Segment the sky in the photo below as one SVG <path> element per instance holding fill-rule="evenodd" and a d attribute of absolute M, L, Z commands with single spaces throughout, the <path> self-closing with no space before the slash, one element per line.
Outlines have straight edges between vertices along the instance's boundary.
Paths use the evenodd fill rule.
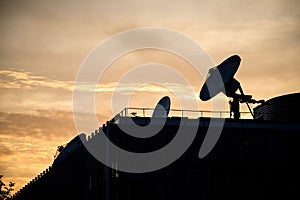
<path fill-rule="evenodd" d="M 296 0 L 264 0 L 260 1 L 246 0 L 208 0 L 165 1 L 159 0 L 113 0 L 109 1 L 97 0 L 86 1 L 78 0 L 54 1 L 26 0 L 0 0 L 0 171 L 4 175 L 5 180 L 16 182 L 16 191 L 52 164 L 57 146 L 66 143 L 77 134 L 72 114 L 72 94 L 77 72 L 85 59 L 97 45 L 113 35 L 135 28 L 156 27 L 174 30 L 187 35 L 203 47 L 214 63 L 218 64 L 231 55 L 238 54 L 242 60 L 241 65 L 235 77 L 241 82 L 244 92 L 258 99 L 266 99 L 290 93 L 299 92 L 300 62 L 300 2 Z M 122 74 L 136 66 L 148 63 L 160 63 L 173 67 L 189 79 L 195 91 L 199 91 L 204 79 L 195 75 L 189 63 L 177 56 L 168 52 L 148 49 L 129 53 L 116 60 L 105 73 L 96 95 L 96 111 L 100 122 L 111 119 L 113 114 L 105 108 L 110 103 L 112 92 Z M 130 100 L 130 106 L 141 107 L 154 107 L 156 102 L 167 93 L 161 86 L 149 84 L 142 87 Z M 177 108 L 176 100 L 170 93 L 173 104 L 171 108 Z M 209 105 L 203 105 L 203 109 L 209 109 Z"/>

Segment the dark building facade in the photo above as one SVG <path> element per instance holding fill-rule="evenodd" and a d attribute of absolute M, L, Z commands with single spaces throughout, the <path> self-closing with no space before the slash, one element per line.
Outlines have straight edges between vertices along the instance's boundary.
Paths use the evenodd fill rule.
<path fill-rule="evenodd" d="M 62 152 L 50 167 L 29 183 L 13 196 L 13 200 L 52 199 L 80 199 L 84 200 L 115 199 L 199 199 L 207 200 L 212 199 L 237 199 L 241 200 L 252 199 L 297 199 L 299 187 L 300 124 L 292 122 L 280 122 L 244 119 L 240 120 L 226 119 L 221 135 L 216 145 L 206 157 L 199 159 L 198 154 L 210 122 L 210 118 L 200 118 L 196 137 L 186 152 L 178 159 L 168 166 L 156 171 L 145 173 L 128 173 L 109 168 L 94 158 L 81 143 L 78 137 L 69 143 L 70 148 L 65 147 L 66 153 Z M 181 120 L 185 120 L 184 130 L 188 134 L 190 129 L 193 125 L 193 120 L 171 117 L 166 122 L 162 130 L 156 135 L 148 139 L 135 138 L 127 135 L 119 128 L 117 122 L 113 121 L 108 122 L 101 128 L 110 140 L 124 149 L 135 152 L 148 152 L 162 147 L 172 140 L 175 136 Z M 133 120 L 140 125 L 147 124 L 150 119 L 145 117 L 134 117 Z M 97 131 L 86 143 L 96 141 L 100 133 Z M 133 126 L 129 122 L 128 127 Z M 124 122 L 126 126 L 126 117 Z"/>
<path fill-rule="evenodd" d="M 269 120 L 283 122 L 289 122 L 300 123 L 300 93 L 292 93 L 294 94 L 289 94 L 273 98 L 265 102 L 265 103 L 254 108 L 254 115 L 255 119 L 265 120 Z"/>

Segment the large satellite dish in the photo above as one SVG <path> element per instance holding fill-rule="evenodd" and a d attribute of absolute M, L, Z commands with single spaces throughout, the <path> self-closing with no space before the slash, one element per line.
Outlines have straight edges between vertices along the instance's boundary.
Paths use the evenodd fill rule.
<path fill-rule="evenodd" d="M 219 65 L 210 69 L 208 73 L 207 78 L 200 92 L 200 99 L 204 101 L 206 101 L 210 99 L 216 95 L 221 92 L 225 93 L 225 89 L 224 86 L 228 83 L 232 81 L 233 77 L 238 69 L 240 64 L 241 58 L 237 55 L 235 55 L 230 57 L 224 61 Z"/>
<path fill-rule="evenodd" d="M 217 66 L 210 69 L 205 82 L 201 89 L 200 94 L 200 100 L 206 101 L 212 98 L 218 94 L 218 93 L 223 92 L 227 97 L 234 98 L 230 103 L 230 117 L 233 112 L 235 120 L 240 118 L 239 103 L 246 103 L 249 110 L 253 117 L 253 113 L 250 108 L 249 103 L 263 103 L 265 100 L 258 100 L 252 99 L 252 95 L 245 95 L 240 84 L 237 80 L 233 78 L 239 67 L 241 59 L 238 55 L 233 55 L 227 59 Z M 239 89 L 240 94 L 235 93 Z"/>
<path fill-rule="evenodd" d="M 170 98 L 167 96 L 164 97 L 159 101 L 154 109 L 152 116 L 152 118 L 167 118 L 168 114 L 169 114 L 170 106 Z"/>

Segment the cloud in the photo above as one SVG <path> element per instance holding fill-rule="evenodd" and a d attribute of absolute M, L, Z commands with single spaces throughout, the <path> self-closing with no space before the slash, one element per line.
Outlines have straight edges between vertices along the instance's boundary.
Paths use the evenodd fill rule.
<path fill-rule="evenodd" d="M 22 186 L 51 165 L 53 161 L 53 155 L 55 154 L 57 146 L 68 142 L 77 135 L 77 132 L 73 120 L 73 114 L 70 112 L 39 110 L 34 115 L 0 112 L 0 170 L 7 180 L 16 182 L 16 190 L 19 190 Z M 103 116 L 99 116 L 99 119 L 105 120 Z M 95 127 L 91 127 L 91 130 L 95 129 Z"/>
<path fill-rule="evenodd" d="M 0 88 L 7 89 L 35 89 L 38 87 L 46 87 L 56 89 L 62 89 L 70 91 L 74 91 L 73 90 L 74 81 L 61 81 L 52 79 L 42 76 L 38 75 L 34 75 L 30 72 L 22 71 L 4 70 L 0 70 L 0 75 L 2 78 L 0 81 Z M 95 89 L 94 85 L 84 84 L 78 84 L 77 88 L 79 91 L 88 92 L 121 92 L 128 93 L 135 90 L 141 92 L 141 91 L 154 92 L 167 92 L 169 88 L 174 91 L 181 92 L 186 91 L 186 86 L 181 85 L 174 83 L 164 83 L 164 86 L 160 86 L 153 84 L 149 83 L 149 84 L 141 82 L 137 83 L 134 82 L 130 83 L 123 83 L 119 84 L 116 82 L 111 82 L 103 84 L 97 84 Z"/>
<path fill-rule="evenodd" d="M 132 94 L 138 92 L 142 92 L 157 93 L 155 92 L 161 93 L 165 93 L 171 91 L 178 92 L 182 92 L 186 91 L 189 87 L 189 86 L 182 85 L 174 83 L 165 83 L 162 85 L 157 84 L 153 83 L 142 83 L 144 82 L 137 83 L 131 82 L 133 83 L 123 83 L 111 82 L 107 84 L 97 84 L 95 89 L 95 86 L 87 84 L 85 85 L 83 84 L 78 86 L 78 91 L 85 92 L 96 92 L 103 93 L 107 92 L 109 93 L 118 92 L 126 94 Z"/>
<path fill-rule="evenodd" d="M 14 1 L 0 1 L 0 60 L 1 64 L 0 73 L 0 134 L 0 171 L 17 182 L 17 189 L 51 164 L 56 146 L 71 139 L 75 132 L 72 116 L 72 89 L 78 68 L 90 51 L 98 44 L 112 35 L 128 29 L 153 26 L 177 30 L 191 37 L 205 47 L 209 55 L 218 63 L 230 55 L 237 53 L 242 57 L 241 66 L 236 76 L 243 86 L 245 92 L 252 94 L 254 98 L 269 98 L 283 94 L 299 91 L 300 16 L 298 0 L 275 0 L 255 1 L 251 0 L 241 1 L 237 0 L 225 1 L 214 0 L 162 1 L 158 0 L 148 1 L 135 0 L 121 1 L 83 1 L 77 0 L 65 2 L 59 1 L 18 0 Z M 203 81 L 180 60 L 164 53 L 153 53 L 147 51 L 125 56 L 114 63 L 115 69 L 104 78 L 111 79 L 100 83 L 94 88 L 88 84 L 80 86 L 83 91 L 96 92 L 96 104 L 102 112 L 111 105 L 110 94 L 116 91 L 125 95 L 135 90 L 131 103 L 132 106 L 151 107 L 167 92 L 166 88 L 153 85 L 145 85 L 136 90 L 137 84 L 128 83 L 117 86 L 118 79 L 128 68 L 149 61 L 168 64 L 185 74 L 195 87 L 195 91 L 199 91 Z M 184 94 L 186 87 L 169 83 L 169 87 Z M 172 109 L 176 101 L 172 100 Z M 2 66 L 9 67 L 4 70 Z"/>
<path fill-rule="evenodd" d="M 32 74 L 31 72 L 22 71 L 6 70 L 0 70 L 0 76 L 2 76 L 2 78 L 0 82 L 0 88 L 11 89 L 16 89 L 20 88 L 29 89 L 33 89 L 37 87 L 47 87 L 57 89 L 61 89 L 70 90 L 70 92 L 73 88 L 73 82 L 69 81 L 61 81 L 47 78 L 47 77 Z"/>

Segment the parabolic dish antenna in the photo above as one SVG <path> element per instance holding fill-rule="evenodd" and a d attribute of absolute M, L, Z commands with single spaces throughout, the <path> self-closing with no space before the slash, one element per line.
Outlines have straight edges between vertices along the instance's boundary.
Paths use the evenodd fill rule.
<path fill-rule="evenodd" d="M 246 103 L 249 110 L 253 117 L 253 113 L 250 108 L 249 103 L 264 103 L 264 100 L 258 100 L 252 99 L 252 95 L 245 95 L 240 84 L 237 80 L 233 78 L 239 67 L 241 59 L 238 55 L 233 55 L 227 59 L 217 66 L 210 69 L 205 82 L 201 89 L 200 94 L 200 100 L 206 101 L 212 98 L 218 94 L 218 93 L 222 92 L 228 97 L 234 98 L 230 103 L 230 118 L 233 112 L 235 120 L 240 118 L 239 103 Z M 240 94 L 235 93 L 239 89 Z"/>
<path fill-rule="evenodd" d="M 152 116 L 152 118 L 167 118 L 168 114 L 169 114 L 170 106 L 170 98 L 167 96 L 164 97 L 159 101 L 154 109 Z"/>
<path fill-rule="evenodd" d="M 206 101 L 212 98 L 220 92 L 224 92 L 225 94 L 225 88 L 226 84 L 232 81 L 233 77 L 238 69 L 240 64 L 241 58 L 237 55 L 235 55 L 228 58 L 219 65 L 210 69 L 208 72 L 207 78 L 200 92 L 200 99 L 204 101 Z"/>

